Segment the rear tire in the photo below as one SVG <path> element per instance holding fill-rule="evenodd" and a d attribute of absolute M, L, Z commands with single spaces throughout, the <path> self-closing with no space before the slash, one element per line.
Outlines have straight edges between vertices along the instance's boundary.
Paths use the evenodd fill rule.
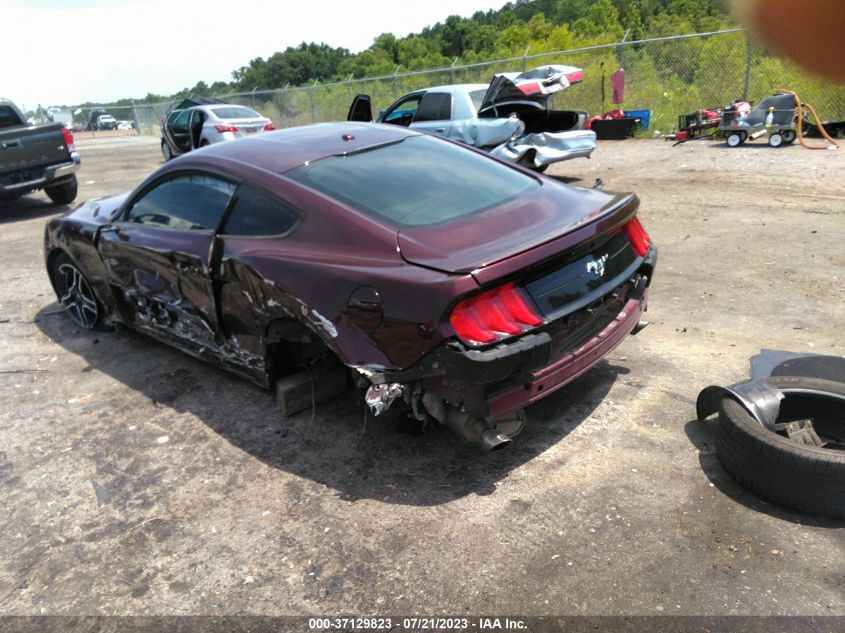
<path fill-rule="evenodd" d="M 784 137 L 779 133 L 774 133 L 769 136 L 768 143 L 771 147 L 775 148 L 779 147 L 784 144 Z"/>
<path fill-rule="evenodd" d="M 164 140 L 162 140 L 161 145 L 161 149 L 165 162 L 170 161 L 174 156 L 172 151 L 168 143 Z"/>
<path fill-rule="evenodd" d="M 743 140 L 740 134 L 736 133 L 729 134 L 726 139 L 726 142 L 729 147 L 737 147 L 742 144 Z"/>
<path fill-rule="evenodd" d="M 722 400 L 719 410 L 716 450 L 718 458 L 727 472 L 739 482 L 753 491 L 779 504 L 802 511 L 845 519 L 845 451 L 802 444 L 763 427 L 736 401 L 729 397 Z M 785 391 L 786 397 L 782 402 L 781 409 L 794 404 L 801 393 L 788 394 L 803 389 L 821 390 L 832 394 L 830 398 L 814 397 L 815 407 L 823 411 L 826 405 L 828 430 L 818 419 L 814 425 L 822 436 L 842 433 L 842 404 L 835 396 L 845 397 L 845 383 L 800 377 L 786 376 L 766 379 L 768 383 Z M 830 433 L 830 419 L 840 421 L 840 427 Z M 800 417 L 812 417 L 813 412 L 805 408 Z"/>
<path fill-rule="evenodd" d="M 784 143 L 789 144 L 793 143 L 796 139 L 797 135 L 794 130 L 784 130 L 781 134 Z"/>
<path fill-rule="evenodd" d="M 72 175 L 70 178 L 61 184 L 45 187 L 44 191 L 54 204 L 59 205 L 66 205 L 70 203 L 76 198 L 78 190 L 78 184 L 76 176 Z"/>

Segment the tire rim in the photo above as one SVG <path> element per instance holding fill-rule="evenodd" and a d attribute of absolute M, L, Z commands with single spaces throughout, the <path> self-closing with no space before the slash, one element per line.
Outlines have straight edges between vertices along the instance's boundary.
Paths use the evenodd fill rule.
<path fill-rule="evenodd" d="M 96 299 L 84 275 L 72 264 L 64 263 L 57 268 L 64 285 L 64 292 L 60 299 L 61 302 L 73 320 L 78 324 L 86 328 L 92 328 L 97 322 L 99 318 L 99 311 Z"/>
<path fill-rule="evenodd" d="M 164 157 L 165 160 L 168 161 L 171 159 L 171 152 L 169 147 L 166 142 L 162 144 L 162 153 Z"/>
<path fill-rule="evenodd" d="M 734 147 L 738 146 L 742 141 L 741 137 L 737 134 L 733 134 L 728 137 L 727 142 L 728 146 Z"/>
<path fill-rule="evenodd" d="M 770 137 L 769 144 L 773 147 L 779 147 L 783 142 L 783 137 L 779 134 L 775 134 Z"/>

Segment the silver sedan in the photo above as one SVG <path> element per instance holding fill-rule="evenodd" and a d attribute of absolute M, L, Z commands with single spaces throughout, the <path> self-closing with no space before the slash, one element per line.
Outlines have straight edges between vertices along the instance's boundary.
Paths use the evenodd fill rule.
<path fill-rule="evenodd" d="M 229 104 L 193 106 L 182 110 L 175 110 L 169 114 L 162 128 L 161 148 L 165 160 L 169 160 L 173 157 L 210 144 L 251 136 L 276 129 L 270 119 L 247 107 Z"/>

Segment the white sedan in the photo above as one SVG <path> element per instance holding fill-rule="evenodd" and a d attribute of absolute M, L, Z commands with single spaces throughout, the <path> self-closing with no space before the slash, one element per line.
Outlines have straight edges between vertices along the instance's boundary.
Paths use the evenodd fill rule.
<path fill-rule="evenodd" d="M 258 134 L 276 129 L 271 120 L 247 107 L 230 104 L 216 104 L 212 105 L 199 105 L 180 110 L 174 110 L 168 116 L 162 128 L 161 150 L 166 161 L 174 157 L 200 147 L 224 141 L 228 141 Z"/>

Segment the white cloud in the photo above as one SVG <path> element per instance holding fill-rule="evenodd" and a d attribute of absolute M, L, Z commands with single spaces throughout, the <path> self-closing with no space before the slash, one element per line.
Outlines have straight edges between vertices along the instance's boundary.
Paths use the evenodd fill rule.
<path fill-rule="evenodd" d="M 302 2 L 270 2 L 255 0 L 222 3 L 170 0 L 124 0 L 114 3 L 95 0 L 5 0 L 0 8 L 0 23 L 6 27 L 0 43 L 0 59 L 4 59 L 2 94 L 31 108 L 38 103 L 44 105 L 107 101 L 123 97 L 142 97 L 148 93 L 169 94 L 202 81 L 230 80 L 230 72 L 257 57 L 266 57 L 289 46 L 312 41 L 357 52 L 368 47 L 379 34 L 390 31 L 399 37 L 419 31 L 453 14 L 469 16 L 476 11 L 502 7 L 503 0 L 431 0 L 411 5 L 378 0 Z"/>

